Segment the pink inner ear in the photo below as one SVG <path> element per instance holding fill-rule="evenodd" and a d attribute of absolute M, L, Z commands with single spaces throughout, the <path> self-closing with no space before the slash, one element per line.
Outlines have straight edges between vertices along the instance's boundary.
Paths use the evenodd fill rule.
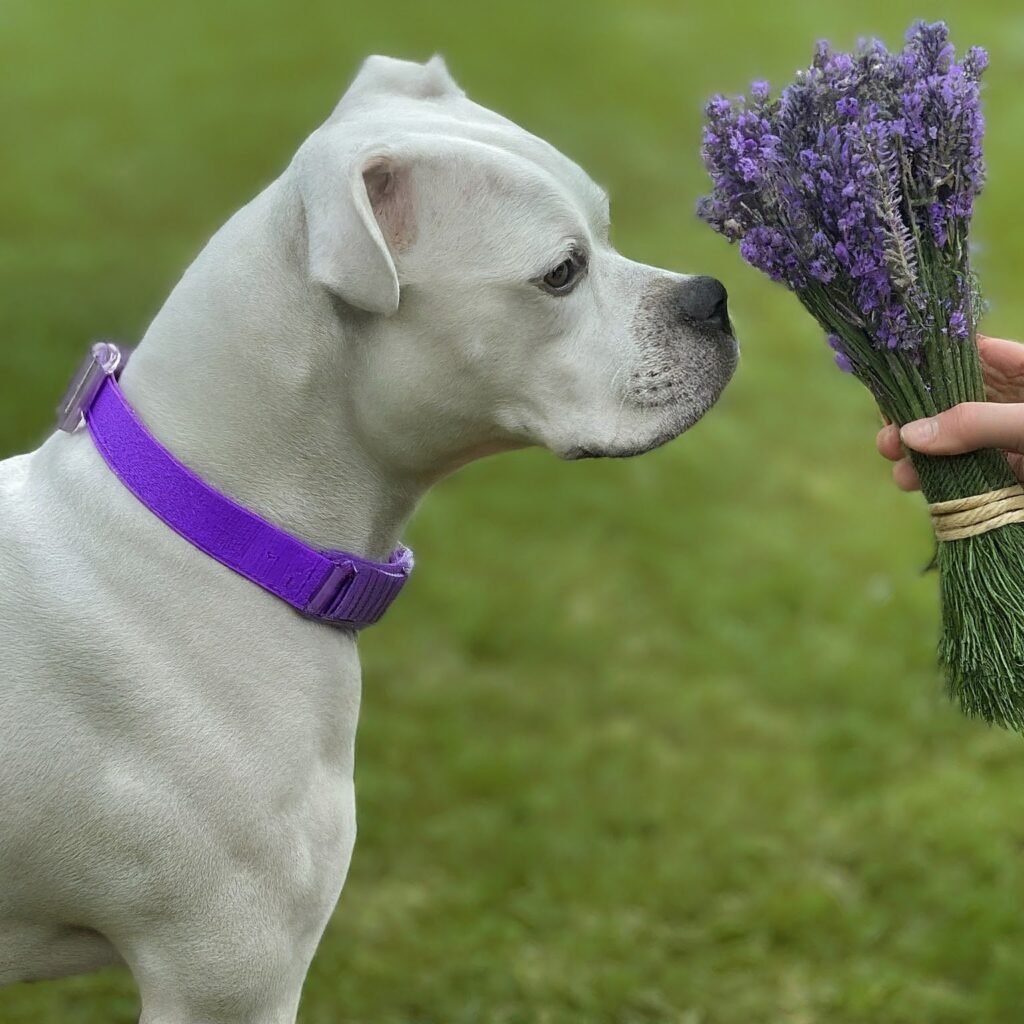
<path fill-rule="evenodd" d="M 387 158 L 380 158 L 367 165 L 363 175 L 371 206 L 386 243 L 393 252 L 401 252 L 410 248 L 416 239 L 416 227 L 413 178 L 410 168 L 399 166 Z"/>

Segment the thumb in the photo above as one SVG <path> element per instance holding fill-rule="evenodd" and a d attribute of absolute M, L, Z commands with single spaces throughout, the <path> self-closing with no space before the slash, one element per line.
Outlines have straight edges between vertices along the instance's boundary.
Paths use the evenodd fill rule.
<path fill-rule="evenodd" d="M 1011 404 L 968 402 L 956 406 L 935 416 L 906 424 L 900 431 L 900 438 L 906 446 L 928 455 L 953 455 L 984 448 L 995 448 L 1024 453 L 1024 404 Z"/>

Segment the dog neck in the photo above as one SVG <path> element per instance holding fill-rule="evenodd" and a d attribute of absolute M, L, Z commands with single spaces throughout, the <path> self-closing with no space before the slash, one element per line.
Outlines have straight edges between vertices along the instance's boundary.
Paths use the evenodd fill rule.
<path fill-rule="evenodd" d="M 304 225 L 299 198 L 286 177 L 275 182 L 239 212 L 211 240 L 180 281 L 148 329 L 121 378 L 124 392 L 153 434 L 183 462 L 213 486 L 260 515 L 311 544 L 381 560 L 389 555 L 429 481 L 381 463 L 359 439 L 345 395 L 346 368 L 358 330 L 358 314 L 340 315 L 329 295 L 309 280 L 305 268 Z"/>

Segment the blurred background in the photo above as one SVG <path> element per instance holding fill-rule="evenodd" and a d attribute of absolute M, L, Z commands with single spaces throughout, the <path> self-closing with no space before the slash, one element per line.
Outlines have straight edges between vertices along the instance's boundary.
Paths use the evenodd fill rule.
<path fill-rule="evenodd" d="M 745 352 L 739 375 L 711 416 L 670 447 L 634 461 L 562 463 L 540 450 L 502 456 L 465 469 L 429 497 L 408 534 L 419 570 L 384 625 L 366 633 L 358 779 L 360 835 L 349 881 L 309 976 L 299 1020 L 308 1024 L 750 1024 L 1020 1022 L 1022 1016 L 1024 753 L 1020 739 L 967 721 L 944 701 L 933 658 L 937 621 L 930 534 L 921 499 L 898 494 L 872 444 L 879 419 L 866 392 L 836 371 L 815 323 L 692 215 L 705 182 L 698 154 L 702 104 L 712 91 L 740 92 L 754 76 L 784 84 L 822 36 L 846 47 L 866 33 L 896 44 L 913 17 L 947 18 L 958 46 L 986 45 L 989 184 L 976 220 L 977 263 L 991 306 L 986 333 L 1024 337 L 1024 240 L 1017 229 L 1024 150 L 1024 7 L 988 2 L 715 3 L 621 0 L 356 4 L 275 0 L 79 1 L 5 0 L 0 7 L 0 109 L 0 456 L 35 446 L 50 429 L 52 408 L 89 340 L 105 334 L 134 342 L 210 233 L 285 166 L 299 143 L 329 112 L 364 56 L 375 51 L 422 61 L 439 50 L 468 94 L 553 142 L 611 191 L 615 244 L 633 259 L 724 279 Z M 126 973 L 109 973 L 0 991 L 0 1019 L 8 1024 L 135 1021 L 138 999 Z"/>

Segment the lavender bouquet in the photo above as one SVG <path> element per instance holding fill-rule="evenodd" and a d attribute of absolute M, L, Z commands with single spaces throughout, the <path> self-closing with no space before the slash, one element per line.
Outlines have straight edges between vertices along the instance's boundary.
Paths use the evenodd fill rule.
<path fill-rule="evenodd" d="M 962 402 L 986 399 L 974 333 L 982 302 L 969 262 L 968 227 L 984 177 L 979 83 L 988 55 L 977 47 L 958 61 L 944 24 L 917 23 L 909 30 L 903 50 L 891 53 L 878 41 L 863 42 L 855 54 L 839 53 L 820 42 L 811 66 L 773 100 L 766 82 L 753 82 L 749 99 L 714 97 L 707 106 L 703 153 L 714 189 L 699 202 L 698 213 L 714 229 L 739 245 L 743 259 L 789 287 L 825 330 L 839 366 L 868 386 L 883 413 L 899 426 Z M 1001 452 L 988 450 L 949 458 L 910 453 L 928 501 L 936 534 L 943 621 L 939 652 L 951 692 L 966 713 L 1024 732 L 1024 492 Z"/>

